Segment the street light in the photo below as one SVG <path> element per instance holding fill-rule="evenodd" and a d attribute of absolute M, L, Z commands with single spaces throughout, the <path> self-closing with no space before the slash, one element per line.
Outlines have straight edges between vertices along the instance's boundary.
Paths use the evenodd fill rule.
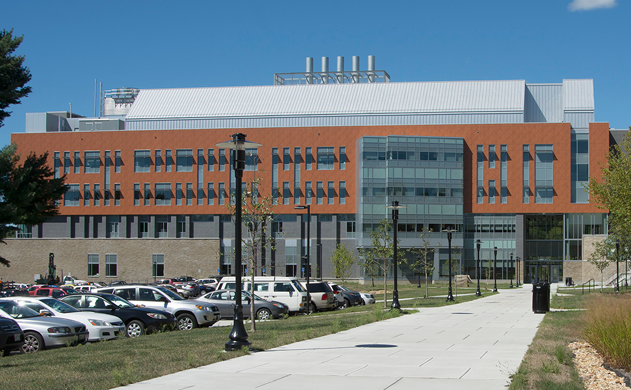
<path fill-rule="evenodd" d="M 477 287 L 476 296 L 480 297 L 481 296 L 482 296 L 480 289 L 480 276 L 481 270 L 480 255 L 481 241 L 479 238 L 477 241 L 476 239 L 477 253 L 477 260 L 478 258 L 477 267 Z"/>
<path fill-rule="evenodd" d="M 497 274 L 496 270 L 497 254 L 497 247 L 494 247 L 494 264 L 493 268 L 494 278 L 494 287 L 493 292 L 498 292 L 497 287 Z"/>
<path fill-rule="evenodd" d="M 294 208 L 300 210 L 307 209 L 307 253 L 306 257 L 307 259 L 307 263 L 305 267 L 306 273 L 307 299 L 307 303 L 306 312 L 309 313 L 311 309 L 310 304 L 309 283 L 310 269 L 310 220 L 311 222 L 310 213 L 310 205 L 304 206 L 297 206 Z"/>
<path fill-rule="evenodd" d="M 251 344 L 248 340 L 248 335 L 245 329 L 243 321 L 242 290 L 242 283 L 241 279 L 242 273 L 242 188 L 242 182 L 243 172 L 245 168 L 245 154 L 246 142 L 248 147 L 253 147 L 255 148 L 263 146 L 257 143 L 246 141 L 246 134 L 238 133 L 232 135 L 232 140 L 219 143 L 216 146 L 220 148 L 227 148 L 231 149 L 232 162 L 235 175 L 235 277 L 236 284 L 235 290 L 235 302 L 233 323 L 233 327 L 230 334 L 230 341 L 225 344 L 225 351 L 232 351 L 239 350 L 245 346 L 250 346 Z"/>
<path fill-rule="evenodd" d="M 516 287 L 519 287 L 520 279 L 519 267 L 520 257 L 518 256 L 516 256 Z"/>
<path fill-rule="evenodd" d="M 619 291 L 619 241 L 620 240 L 616 239 L 616 283 L 616 293 L 620 292 Z"/>
<path fill-rule="evenodd" d="M 449 302 L 454 300 L 452 293 L 452 288 L 451 275 L 452 271 L 451 266 L 451 247 L 452 233 L 457 231 L 450 226 L 443 230 L 443 232 L 447 232 L 448 244 L 448 249 L 449 253 L 448 260 L 448 276 L 449 282 L 448 293 L 446 301 Z"/>
<path fill-rule="evenodd" d="M 513 254 L 511 251 L 510 256 L 510 260 L 508 268 L 508 271 L 510 271 L 511 266 L 513 263 Z M 513 288 L 513 284 L 512 279 L 513 279 L 513 275 L 511 273 L 510 278 L 510 288 Z"/>
<path fill-rule="evenodd" d="M 397 273 L 397 255 L 398 247 L 397 249 L 398 242 L 397 233 L 398 229 L 397 225 L 398 223 L 398 219 L 399 209 L 406 207 L 404 206 L 400 206 L 398 201 L 393 201 L 391 206 L 385 206 L 392 209 L 392 215 L 394 235 L 393 253 L 394 273 L 394 278 L 393 297 L 391 307 L 391 309 L 395 309 L 400 310 L 400 304 L 398 298 Z"/>

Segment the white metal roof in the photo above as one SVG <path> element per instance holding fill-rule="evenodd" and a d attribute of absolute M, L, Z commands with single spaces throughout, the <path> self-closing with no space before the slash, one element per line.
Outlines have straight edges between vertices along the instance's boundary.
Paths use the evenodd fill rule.
<path fill-rule="evenodd" d="M 563 89 L 564 109 L 570 111 L 594 111 L 594 100 L 593 79 L 572 79 L 570 80 L 563 80 Z"/>
<path fill-rule="evenodd" d="M 424 113 L 481 113 L 524 112 L 525 80 L 503 81 L 412 82 L 394 83 L 267 86 L 164 89 L 142 89 L 126 117 L 127 121 L 154 119 L 197 118 L 220 118 L 327 115 L 354 115 Z"/>

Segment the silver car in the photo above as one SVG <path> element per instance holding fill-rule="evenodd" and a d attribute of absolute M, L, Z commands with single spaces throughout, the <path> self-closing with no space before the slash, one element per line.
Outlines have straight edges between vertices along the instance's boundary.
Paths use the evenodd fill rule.
<path fill-rule="evenodd" d="M 26 306 L 42 315 L 73 320 L 84 324 L 89 332 L 89 341 L 92 342 L 116 339 L 125 332 L 125 324 L 121 319 L 115 316 L 107 314 L 90 312 L 83 312 L 69 305 L 54 298 L 46 297 L 13 297 L 4 299 L 10 299 Z"/>
<path fill-rule="evenodd" d="M 24 343 L 21 348 L 21 352 L 28 353 L 35 352 L 49 348 L 81 344 L 87 342 L 89 333 L 86 328 L 82 323 L 75 321 L 66 319 L 49 317 L 43 317 L 31 309 L 12 300 L 0 300 L 0 316 L 8 318 L 12 318 L 17 322 L 24 333 Z"/>
<path fill-rule="evenodd" d="M 178 321 L 178 328 L 181 330 L 189 330 L 200 326 L 210 326 L 219 321 L 220 317 L 219 309 L 215 305 L 194 301 L 187 300 L 167 289 L 163 287 L 147 286 L 123 285 L 98 289 L 97 292 L 102 293 L 111 293 L 119 296 L 136 305 L 168 311 L 174 315 Z"/>
<path fill-rule="evenodd" d="M 221 313 L 222 319 L 230 319 L 234 317 L 235 297 L 235 290 L 218 290 L 213 292 L 208 293 L 201 297 L 194 300 L 210 303 L 217 306 Z M 288 313 L 288 307 L 280 302 L 265 300 L 254 294 L 255 310 L 256 316 L 258 320 L 268 320 L 274 318 L 281 318 Z M 242 291 L 242 298 L 243 314 L 244 318 L 250 318 L 250 303 L 251 301 L 249 292 Z"/>

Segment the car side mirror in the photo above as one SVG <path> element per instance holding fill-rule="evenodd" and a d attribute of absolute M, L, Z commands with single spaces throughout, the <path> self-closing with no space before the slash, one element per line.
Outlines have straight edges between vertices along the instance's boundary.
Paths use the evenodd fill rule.
<path fill-rule="evenodd" d="M 39 311 L 40 316 L 52 316 L 52 313 L 49 311 L 45 309 L 43 309 Z"/>
<path fill-rule="evenodd" d="M 106 309 L 114 310 L 118 307 L 112 304 L 109 305 L 108 306 L 107 304 Z"/>

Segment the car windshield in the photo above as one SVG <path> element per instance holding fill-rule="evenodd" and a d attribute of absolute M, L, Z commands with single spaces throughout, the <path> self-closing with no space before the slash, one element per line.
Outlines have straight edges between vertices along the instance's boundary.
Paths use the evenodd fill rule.
<path fill-rule="evenodd" d="M 248 298 L 250 298 L 251 294 L 250 293 L 246 291 L 242 291 L 243 297 L 243 299 Z M 258 301 L 262 301 L 263 299 L 258 296 L 255 293 L 254 296 L 254 300 Z"/>
<path fill-rule="evenodd" d="M 162 287 L 157 287 L 158 291 L 159 290 L 170 298 L 174 300 L 183 300 L 185 299 L 170 290 L 166 288 Z"/>
<path fill-rule="evenodd" d="M 50 307 L 54 310 L 60 313 L 72 313 L 79 312 L 79 310 L 75 308 L 64 302 L 60 301 L 56 299 L 42 299 L 40 302 Z"/>
<path fill-rule="evenodd" d="M 292 284 L 296 289 L 297 291 L 302 292 L 306 292 L 305 288 L 296 280 L 292 280 Z"/>
<path fill-rule="evenodd" d="M 62 290 L 66 292 L 68 294 L 78 294 L 78 291 L 72 288 L 64 288 L 66 287 L 62 288 Z"/>
<path fill-rule="evenodd" d="M 17 319 L 21 318 L 25 318 L 40 317 L 39 313 L 25 306 L 17 304 L 16 302 L 10 301 L 2 301 L 0 304 L 0 310 L 2 311 L 11 317 Z"/>
<path fill-rule="evenodd" d="M 111 294 L 113 295 L 108 295 L 103 298 L 105 298 L 121 308 L 130 308 L 137 307 L 128 301 L 116 295 Z"/>
<path fill-rule="evenodd" d="M 338 286 L 341 290 L 349 292 L 351 292 L 353 291 L 343 286 Z"/>

